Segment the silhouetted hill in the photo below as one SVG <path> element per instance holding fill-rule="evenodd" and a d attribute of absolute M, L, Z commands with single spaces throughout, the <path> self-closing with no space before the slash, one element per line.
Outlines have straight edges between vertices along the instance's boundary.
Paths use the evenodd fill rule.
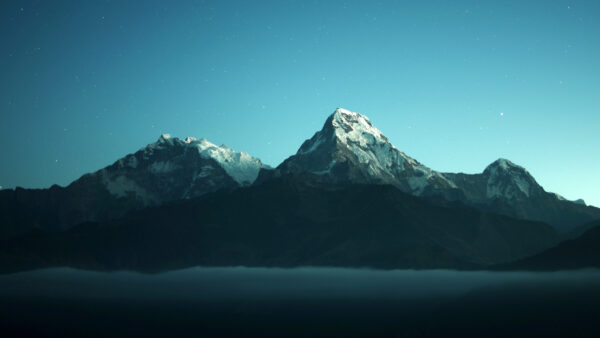
<path fill-rule="evenodd" d="M 293 266 L 308 265 L 388 268 L 475 268 L 514 260 L 537 253 L 557 243 L 559 237 L 553 228 L 544 223 L 518 220 L 465 207 L 446 208 L 407 194 L 387 185 L 324 185 L 316 175 L 292 175 L 270 180 L 261 185 L 224 192 L 218 192 L 194 199 L 143 210 L 117 221 L 83 224 L 62 233 L 37 233 L 0 243 L 0 265 L 4 271 L 49 266 L 70 266 L 91 269 L 117 269 L 160 270 L 198 265 L 215 266 L 245 265 L 250 266 Z"/>
<path fill-rule="evenodd" d="M 556 246 L 536 255 L 519 260 L 515 262 L 499 266 L 499 269 L 512 270 L 546 270 L 550 271 L 557 270 L 576 269 L 600 267 L 600 220 L 584 226 L 589 229 L 580 236 L 574 239 L 564 241 Z"/>

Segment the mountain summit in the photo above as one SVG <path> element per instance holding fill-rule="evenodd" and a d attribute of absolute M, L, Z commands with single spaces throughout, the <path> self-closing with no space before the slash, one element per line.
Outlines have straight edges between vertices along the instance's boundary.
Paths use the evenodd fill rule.
<path fill-rule="evenodd" d="M 198 139 L 191 137 L 181 139 L 172 137 L 168 134 L 162 134 L 155 143 L 150 144 L 133 154 L 128 155 L 113 164 L 90 175 L 94 178 L 98 178 L 109 193 L 118 198 L 134 198 L 144 206 L 161 204 L 173 200 L 190 198 L 221 189 L 231 189 L 252 184 L 256 178 L 260 169 L 266 167 L 260 160 L 242 152 L 236 152 L 232 149 L 224 145 L 218 146 L 205 139 Z"/>
<path fill-rule="evenodd" d="M 305 172 L 326 176 L 336 181 L 346 181 L 356 183 L 379 184 L 390 184 L 417 196 L 443 193 L 455 188 L 454 184 L 439 173 L 423 165 L 399 150 L 385 137 L 381 131 L 374 127 L 368 117 L 342 108 L 337 108 L 327 119 L 322 129 L 316 133 L 302 144 L 297 153 L 284 161 L 277 169 L 278 174 Z"/>
<path fill-rule="evenodd" d="M 188 137 L 184 139 L 174 138 L 168 134 L 164 134 L 154 143 L 150 144 L 134 154 L 128 156 L 124 159 L 117 161 L 125 161 L 129 158 L 135 158 L 135 163 L 139 160 L 147 162 L 150 166 L 148 170 L 156 174 L 161 173 L 166 173 L 188 166 L 191 171 L 188 176 L 191 183 L 210 177 L 212 172 L 221 169 L 240 186 L 246 186 L 252 184 L 256 178 L 260 169 L 267 167 L 258 159 L 244 152 L 236 152 L 225 145 L 218 146 L 203 138 L 199 139 Z M 211 163 L 201 163 L 203 159 Z M 162 157 L 166 157 L 166 163 Z"/>
<path fill-rule="evenodd" d="M 511 162 L 511 161 L 501 158 L 492 163 L 485 169 L 483 174 L 488 178 L 487 183 L 486 198 L 503 197 L 510 198 L 521 195 L 525 197 L 529 197 L 533 190 L 541 188 L 526 169 Z"/>

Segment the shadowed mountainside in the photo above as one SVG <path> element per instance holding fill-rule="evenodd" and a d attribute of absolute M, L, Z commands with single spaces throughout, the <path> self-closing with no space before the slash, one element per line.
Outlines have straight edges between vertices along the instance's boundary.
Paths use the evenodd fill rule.
<path fill-rule="evenodd" d="M 392 268 L 477 268 L 510 261 L 535 254 L 557 243 L 560 238 L 553 228 L 543 223 L 519 220 L 478 211 L 458 204 L 452 208 L 439 206 L 386 185 L 325 185 L 317 175 L 295 175 L 270 180 L 262 185 L 211 194 L 198 198 L 136 212 L 123 219 L 102 223 L 86 223 L 62 233 L 37 233 L 0 243 L 0 265 L 5 271 L 53 266 L 69 266 L 93 269 L 163 270 L 197 265 L 216 266 L 246 265 L 251 266 L 298 266 L 305 265 Z"/>
<path fill-rule="evenodd" d="M 515 262 L 501 265 L 497 268 L 504 270 L 520 270 L 549 271 L 578 269 L 596 267 L 600 267 L 600 220 L 586 225 L 585 228 L 589 229 L 580 236 L 574 239 L 564 241 L 556 246 L 536 255 L 519 260 Z"/>

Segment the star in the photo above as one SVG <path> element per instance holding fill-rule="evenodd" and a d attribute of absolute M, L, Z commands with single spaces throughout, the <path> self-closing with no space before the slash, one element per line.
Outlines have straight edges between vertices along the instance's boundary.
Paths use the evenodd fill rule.
<path fill-rule="evenodd" d="M 502 112 L 500 112 L 500 116 L 503 116 L 505 114 Z"/>

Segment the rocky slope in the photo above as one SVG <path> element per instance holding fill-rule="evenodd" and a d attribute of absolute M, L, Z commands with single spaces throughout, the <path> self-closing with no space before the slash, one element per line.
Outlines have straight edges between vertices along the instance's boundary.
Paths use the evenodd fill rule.
<path fill-rule="evenodd" d="M 366 116 L 340 108 L 338 108 L 326 121 L 321 131 L 317 132 L 311 139 L 305 141 L 296 154 L 285 160 L 271 175 L 277 176 L 286 174 L 306 172 L 324 176 L 336 182 L 348 182 L 374 184 L 391 184 L 403 191 L 418 196 L 443 195 L 451 199 L 456 199 L 455 195 L 460 193 L 453 182 L 449 180 L 441 174 L 423 165 L 399 150 L 376 128 L 372 124 Z"/>

